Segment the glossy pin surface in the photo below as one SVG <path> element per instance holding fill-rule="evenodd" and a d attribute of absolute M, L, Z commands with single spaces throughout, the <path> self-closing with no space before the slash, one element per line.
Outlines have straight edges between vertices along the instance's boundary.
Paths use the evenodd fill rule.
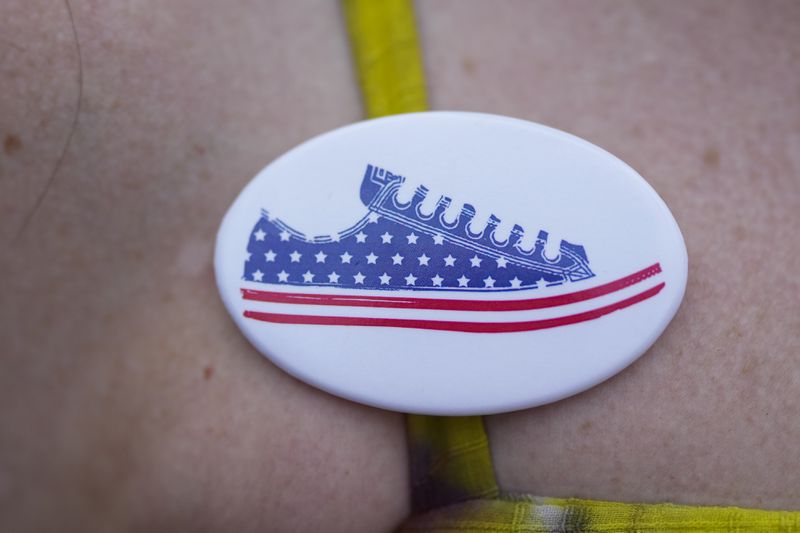
<path fill-rule="evenodd" d="M 657 339 L 678 308 L 686 283 L 687 257 L 680 231 L 664 202 L 635 171 L 604 150 L 563 132 L 520 120 L 474 113 L 420 113 L 384 118 L 351 125 L 310 140 L 269 164 L 241 193 L 223 220 L 217 239 L 215 266 L 221 296 L 233 319 L 256 348 L 289 373 L 334 394 L 387 409 L 430 414 L 486 414 L 539 405 L 577 393 L 613 375 L 636 359 Z"/>

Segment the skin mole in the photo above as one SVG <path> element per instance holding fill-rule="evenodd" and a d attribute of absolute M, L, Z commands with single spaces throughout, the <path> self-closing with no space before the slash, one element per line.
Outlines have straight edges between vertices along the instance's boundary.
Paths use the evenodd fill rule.
<path fill-rule="evenodd" d="M 713 147 L 708 147 L 704 152 L 702 157 L 704 165 L 710 168 L 715 169 L 719 167 L 720 163 L 720 154 L 718 150 Z"/>
<path fill-rule="evenodd" d="M 17 135 L 9 134 L 5 136 L 3 143 L 3 149 L 5 154 L 10 156 L 22 149 L 23 145 L 21 139 Z"/>

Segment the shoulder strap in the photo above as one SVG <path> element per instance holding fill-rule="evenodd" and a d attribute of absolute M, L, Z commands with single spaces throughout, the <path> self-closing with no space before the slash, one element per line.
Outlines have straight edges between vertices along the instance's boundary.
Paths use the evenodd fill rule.
<path fill-rule="evenodd" d="M 367 116 L 371 118 L 387 115 L 427 110 L 427 103 L 424 73 L 412 2 L 408 0 L 344 0 L 343 5 L 356 67 Z M 407 419 L 411 468 L 412 504 L 415 513 L 474 498 L 496 497 L 498 492 L 483 423 L 481 417 L 440 417 L 409 415 Z"/>

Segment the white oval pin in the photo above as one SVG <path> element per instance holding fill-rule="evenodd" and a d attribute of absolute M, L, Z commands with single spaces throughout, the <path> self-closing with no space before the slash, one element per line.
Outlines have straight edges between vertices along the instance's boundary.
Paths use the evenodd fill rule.
<path fill-rule="evenodd" d="M 246 186 L 225 216 L 217 237 L 215 268 L 221 297 L 237 325 L 257 349 L 290 374 L 317 387 L 355 401 L 397 411 L 442 415 L 491 414 L 544 404 L 580 392 L 614 375 L 646 351 L 670 322 L 682 300 L 687 276 L 687 256 L 680 230 L 662 199 L 632 168 L 602 149 L 564 132 L 517 119 L 474 113 L 434 112 L 387 117 L 346 126 L 310 140 L 273 161 Z"/>

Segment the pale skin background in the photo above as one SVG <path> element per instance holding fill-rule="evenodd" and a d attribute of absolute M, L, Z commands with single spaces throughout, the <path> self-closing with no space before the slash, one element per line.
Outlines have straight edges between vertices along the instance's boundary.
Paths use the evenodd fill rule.
<path fill-rule="evenodd" d="M 81 53 L 63 0 L 3 0 L 0 7 L 0 466 L 0 528 L 4 531 L 381 531 L 397 526 L 409 509 L 403 416 L 339 400 L 288 377 L 255 352 L 230 322 L 216 293 L 211 266 L 212 241 L 219 220 L 239 190 L 262 166 L 307 137 L 358 120 L 362 113 L 341 15 L 335 1 L 70 0 Z M 787 1 L 641 2 L 581 1 L 419 1 L 418 12 L 432 108 L 494 112 L 537 121 L 577 134 L 621 157 L 644 175 L 669 204 L 685 235 L 691 267 L 685 302 L 665 334 L 641 360 L 600 387 L 554 405 L 486 419 L 501 487 L 541 495 L 800 509 L 800 289 L 797 276 L 800 247 L 800 3 Z M 52 177 L 41 205 L 28 217 Z"/>

